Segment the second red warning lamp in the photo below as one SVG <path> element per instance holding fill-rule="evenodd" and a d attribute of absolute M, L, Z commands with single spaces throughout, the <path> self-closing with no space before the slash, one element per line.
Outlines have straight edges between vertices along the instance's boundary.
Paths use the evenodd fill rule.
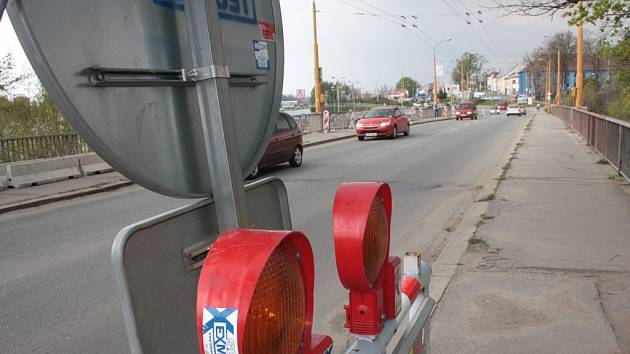
<path fill-rule="evenodd" d="M 395 319 L 401 308 L 401 298 L 399 292 L 402 269 L 400 258 L 389 256 L 390 230 L 392 207 L 392 199 L 390 187 L 385 183 L 344 183 L 338 188 L 333 205 L 333 231 L 337 269 L 340 280 L 344 287 L 350 291 L 349 304 L 345 306 L 346 316 L 345 327 L 349 328 L 350 332 L 359 335 L 376 335 L 382 330 L 385 319 Z"/>

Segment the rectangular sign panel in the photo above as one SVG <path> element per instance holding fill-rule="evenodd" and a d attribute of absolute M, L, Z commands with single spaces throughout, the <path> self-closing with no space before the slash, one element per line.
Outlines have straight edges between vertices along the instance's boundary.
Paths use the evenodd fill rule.
<path fill-rule="evenodd" d="M 216 214 L 212 199 L 205 199 L 199 202 L 162 214 L 124 228 L 116 237 L 112 251 L 112 262 L 121 300 L 123 315 L 132 353 L 169 354 L 173 353 L 194 354 L 199 353 L 196 324 L 196 295 L 198 278 L 206 255 L 212 243 L 218 236 Z M 249 214 L 254 228 L 270 230 L 292 230 L 288 200 L 283 182 L 276 178 L 267 178 L 245 186 Z"/>

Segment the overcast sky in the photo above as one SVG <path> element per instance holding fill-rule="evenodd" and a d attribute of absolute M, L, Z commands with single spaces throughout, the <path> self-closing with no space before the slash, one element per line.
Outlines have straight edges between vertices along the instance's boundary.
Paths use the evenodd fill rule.
<path fill-rule="evenodd" d="M 452 41 L 441 45 L 442 51 L 437 51 L 438 62 L 445 65 L 445 77 L 440 81 L 449 80 L 454 60 L 465 51 L 483 54 L 489 61 L 488 67 L 496 67 L 502 69 L 520 62 L 523 55 L 540 44 L 542 36 L 569 29 L 565 19 L 559 16 L 552 19 L 548 17 L 501 17 L 495 12 L 483 7 L 492 5 L 494 1 L 441 0 L 317 0 L 318 12 L 318 26 L 320 62 L 325 80 L 334 77 L 345 77 L 347 81 L 354 80 L 356 86 L 368 91 L 374 91 L 377 86 L 394 84 L 403 75 L 412 77 L 422 83 L 432 82 L 432 45 L 451 36 Z M 285 38 L 285 76 L 283 92 L 293 94 L 297 88 L 310 91 L 313 85 L 313 45 L 311 10 L 312 0 L 280 0 L 282 6 Z M 29 66 L 6 16 L 4 16 L 0 25 L 0 56 L 12 51 L 21 70 L 28 70 Z M 473 25 L 465 24 L 468 17 Z M 402 27 L 403 22 L 407 24 L 407 29 Z M 399 16 L 406 16 L 406 22 Z"/>

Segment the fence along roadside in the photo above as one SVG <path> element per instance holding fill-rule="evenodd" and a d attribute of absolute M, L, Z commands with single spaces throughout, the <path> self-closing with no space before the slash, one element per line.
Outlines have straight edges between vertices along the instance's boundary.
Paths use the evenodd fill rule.
<path fill-rule="evenodd" d="M 617 169 L 618 173 L 630 182 L 630 124 L 623 121 L 584 110 L 566 106 L 552 106 L 552 114 L 564 121 L 565 124 L 578 133 L 599 153 L 613 166 Z"/>
<path fill-rule="evenodd" d="M 46 158 L 66 156 L 91 152 L 92 150 L 82 138 L 77 134 L 56 134 L 37 136 L 6 138 L 0 138 L 0 163 L 6 163 L 23 161 Z"/>

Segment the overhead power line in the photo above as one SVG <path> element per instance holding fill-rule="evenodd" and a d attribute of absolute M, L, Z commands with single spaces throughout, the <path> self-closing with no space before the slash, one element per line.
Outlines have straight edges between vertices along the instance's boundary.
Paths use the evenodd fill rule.
<path fill-rule="evenodd" d="M 493 50 L 498 56 L 506 62 L 508 61 L 503 54 L 500 48 L 487 28 L 481 16 L 482 15 L 481 11 L 474 11 L 470 8 L 461 0 L 457 0 L 460 5 L 466 10 L 465 13 L 468 16 L 475 16 L 479 25 L 481 26 L 485 34 L 489 40 Z M 445 4 L 449 7 L 472 28 L 473 28 L 472 22 L 460 15 L 457 11 L 445 1 Z"/>
<path fill-rule="evenodd" d="M 445 0 L 441 1 L 446 5 L 461 19 L 467 24 L 468 24 L 471 29 L 475 35 L 492 55 L 496 57 L 500 57 L 488 44 L 478 32 L 472 25 L 470 21 L 464 17 L 449 3 Z"/>
<path fill-rule="evenodd" d="M 412 20 L 417 20 L 419 16 L 413 15 L 397 15 L 378 7 L 375 5 L 365 0 L 355 0 L 370 8 L 369 13 L 375 13 L 373 11 L 380 13 L 378 16 L 383 19 L 394 21 L 399 25 L 409 31 L 413 36 L 426 45 L 431 48 L 435 47 L 436 41 L 418 27 Z M 439 47 L 438 50 L 448 57 L 452 58 L 456 57 L 454 55 L 443 48 Z M 417 35 L 421 35 L 429 41 L 427 42 Z M 355 8 L 361 8 L 355 5 L 349 5 Z M 345 0 L 341 2 L 348 4 Z M 413 33 L 415 29 L 417 33 Z"/>

